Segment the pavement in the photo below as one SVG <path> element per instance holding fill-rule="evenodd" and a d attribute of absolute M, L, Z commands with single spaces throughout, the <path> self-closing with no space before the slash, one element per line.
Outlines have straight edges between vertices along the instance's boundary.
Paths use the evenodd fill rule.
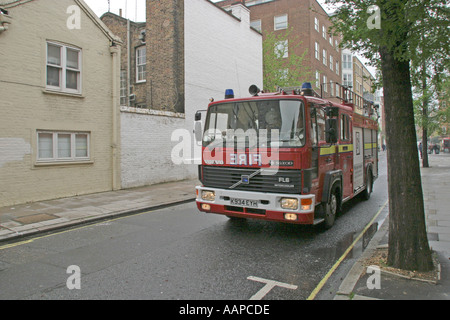
<path fill-rule="evenodd" d="M 374 265 L 374 256 L 381 252 L 386 253 L 388 249 L 389 227 L 389 216 L 382 224 L 361 256 L 344 279 L 339 288 L 334 300 L 450 300 L 450 153 L 445 153 L 429 155 L 429 168 L 421 168 L 421 172 L 428 240 L 432 251 L 436 269 L 426 277 L 417 273 L 408 273 L 401 270 L 386 268 L 380 263 Z"/>
<path fill-rule="evenodd" d="M 421 168 L 428 238 L 436 261 L 437 277 L 433 280 L 415 279 L 412 275 L 405 276 L 386 271 L 382 267 L 380 270 L 368 269 L 366 261 L 379 250 L 386 249 L 388 241 L 388 218 L 381 225 L 364 251 L 343 280 L 333 300 L 450 300 L 450 154 L 429 155 L 430 168 Z M 195 186 L 199 184 L 198 180 L 185 180 L 138 188 L 43 201 L 0 208 L 0 248 L 26 238 L 63 229 L 137 213 L 154 210 L 168 206 L 184 203 L 195 200 Z"/>
<path fill-rule="evenodd" d="M 164 207 L 183 203 L 195 200 L 196 196 L 195 186 L 199 184 L 198 179 L 164 183 L 145 187 L 99 193 L 31 203 L 5 207 L 0 207 L 0 248 L 4 242 L 19 241 L 23 238 L 57 230 L 100 221 L 157 209 Z"/>

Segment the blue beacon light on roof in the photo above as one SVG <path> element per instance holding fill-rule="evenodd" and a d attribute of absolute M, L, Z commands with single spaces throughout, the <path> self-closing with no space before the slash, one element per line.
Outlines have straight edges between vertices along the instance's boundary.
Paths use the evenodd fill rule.
<path fill-rule="evenodd" d="M 313 95 L 313 91 L 311 83 L 307 82 L 306 82 L 302 84 L 301 95 L 304 96 L 311 96 Z"/>
<path fill-rule="evenodd" d="M 225 92 L 225 99 L 233 99 L 234 97 L 234 91 L 231 89 L 227 89 Z"/>

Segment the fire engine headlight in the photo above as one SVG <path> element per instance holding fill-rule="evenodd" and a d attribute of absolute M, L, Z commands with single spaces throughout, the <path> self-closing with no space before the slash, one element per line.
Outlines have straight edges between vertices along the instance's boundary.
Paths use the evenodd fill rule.
<path fill-rule="evenodd" d="M 202 200 L 209 201 L 215 201 L 215 192 L 211 191 L 202 191 L 201 195 L 202 199 Z"/>
<path fill-rule="evenodd" d="M 299 206 L 299 203 L 298 199 L 290 198 L 282 198 L 280 202 L 283 209 L 296 210 L 297 210 Z"/>

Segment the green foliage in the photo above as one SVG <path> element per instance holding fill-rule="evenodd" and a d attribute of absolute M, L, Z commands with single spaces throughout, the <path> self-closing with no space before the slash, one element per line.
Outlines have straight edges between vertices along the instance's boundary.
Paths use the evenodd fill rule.
<path fill-rule="evenodd" d="M 347 48 L 363 52 L 367 58 L 375 61 L 378 57 L 379 47 L 384 46 L 389 51 L 395 53 L 395 58 L 399 61 L 412 60 L 415 55 L 417 46 L 424 44 L 428 51 L 440 52 L 444 56 L 448 57 L 450 53 L 448 40 L 450 36 L 450 31 L 448 27 L 448 21 L 450 17 L 450 10 L 443 0 L 327 0 L 326 3 L 334 5 L 337 10 L 333 16 L 334 27 L 335 33 L 343 35 L 343 42 Z M 373 15 L 369 8 L 374 5 L 381 7 L 381 29 L 369 29 L 367 24 Z M 391 17 L 399 17 L 392 20 Z"/>
<path fill-rule="evenodd" d="M 440 108 L 437 113 L 437 115 L 439 123 L 438 135 L 449 134 L 449 132 L 441 132 L 443 124 L 447 124 L 447 126 L 450 122 L 450 76 L 447 75 L 445 79 L 441 82 L 441 90 L 439 96 Z"/>
<path fill-rule="evenodd" d="M 290 29 L 283 33 L 281 32 L 266 34 L 266 38 L 263 43 L 264 67 L 263 65 L 264 75 L 264 90 L 272 92 L 275 91 L 278 86 L 282 87 L 301 86 L 302 83 L 307 81 L 311 82 L 311 71 L 305 66 L 303 62 L 308 52 L 306 49 L 302 55 L 295 54 L 295 50 L 300 47 L 301 43 L 297 37 L 292 36 L 292 30 Z M 283 58 L 288 49 L 288 57 Z"/>
<path fill-rule="evenodd" d="M 450 30 L 448 21 L 450 20 L 450 10 L 445 1 L 439 0 L 326 0 L 328 4 L 336 5 L 336 13 L 333 17 L 334 29 L 337 34 L 341 34 L 343 38 L 343 47 L 359 52 L 371 61 L 372 65 L 380 69 L 380 48 L 385 47 L 387 52 L 391 52 L 397 61 L 410 61 L 412 82 L 414 89 L 416 122 L 418 126 L 434 131 L 446 118 L 447 110 L 437 110 L 436 103 L 438 96 L 444 91 L 442 85 L 448 81 L 450 66 L 449 60 L 450 52 L 449 46 Z M 369 7 L 375 5 L 380 7 L 381 29 L 368 27 L 368 22 L 374 15 L 373 11 L 369 11 Z M 427 120 L 427 115 L 431 116 Z"/>
<path fill-rule="evenodd" d="M 426 129 L 427 135 L 431 136 L 435 133 L 442 135 L 441 128 L 445 123 L 449 123 L 449 107 L 448 109 L 450 76 L 447 70 L 441 69 L 442 65 L 438 66 L 439 61 L 434 61 L 436 57 L 431 56 L 428 61 L 424 61 L 422 66 L 415 66 L 414 63 L 411 71 L 414 88 L 414 108 L 416 124 L 420 129 Z"/>

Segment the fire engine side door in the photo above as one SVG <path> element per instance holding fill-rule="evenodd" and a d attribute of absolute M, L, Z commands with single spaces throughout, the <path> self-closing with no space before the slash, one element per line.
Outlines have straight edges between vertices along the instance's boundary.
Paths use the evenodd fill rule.
<path fill-rule="evenodd" d="M 336 148 L 338 148 L 335 144 L 331 144 L 326 142 L 326 119 L 325 108 L 322 104 L 317 106 L 316 110 L 317 128 L 319 144 L 320 151 L 318 164 L 319 166 L 319 179 L 320 183 L 324 183 L 325 176 L 328 172 L 333 171 L 335 167 L 336 157 Z"/>
<path fill-rule="evenodd" d="M 351 196 L 353 192 L 353 181 L 352 176 L 353 160 L 352 135 L 352 131 L 350 117 L 348 114 L 342 113 L 340 115 L 340 132 L 339 155 L 340 159 L 339 163 L 343 173 L 343 197 L 344 199 Z"/>
<path fill-rule="evenodd" d="M 378 150 L 378 134 L 377 130 L 372 130 L 372 139 L 373 147 L 372 145 L 374 158 L 373 167 L 373 173 L 374 177 L 378 177 L 378 157 L 379 159 Z"/>
<path fill-rule="evenodd" d="M 364 186 L 364 146 L 363 133 L 363 129 L 359 127 L 353 127 L 353 187 L 354 191 L 358 191 L 362 187 Z"/>

